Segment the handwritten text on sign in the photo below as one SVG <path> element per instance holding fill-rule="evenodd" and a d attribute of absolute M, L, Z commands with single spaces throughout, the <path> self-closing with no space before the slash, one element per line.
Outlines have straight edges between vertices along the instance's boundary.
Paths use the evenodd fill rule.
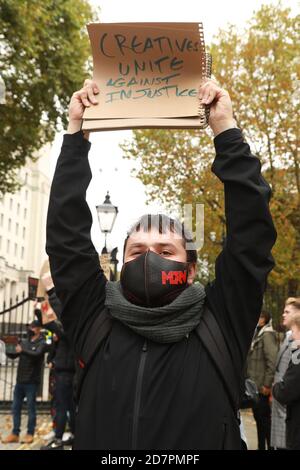
<path fill-rule="evenodd" d="M 136 24 L 130 26 L 122 24 L 92 24 L 88 26 L 93 54 L 94 70 L 93 77 L 100 89 L 99 106 L 92 107 L 85 112 L 85 118 L 89 119 L 100 118 L 125 118 L 199 116 L 199 104 L 197 98 L 197 92 L 202 76 L 205 48 L 199 34 L 199 24 L 191 23 L 184 29 L 156 27 L 146 27 Z"/>
<path fill-rule="evenodd" d="M 100 50 L 103 55 L 111 59 L 116 63 L 118 76 L 109 78 L 106 84 L 112 91 L 106 91 L 106 102 L 112 102 L 113 100 L 134 99 L 140 99 L 146 97 L 151 99 L 163 96 L 189 96 L 193 97 L 198 95 L 196 88 L 188 89 L 180 89 L 176 80 L 180 77 L 184 66 L 184 59 L 178 57 L 178 54 L 193 52 L 198 52 L 200 48 L 200 41 L 193 41 L 186 37 L 183 40 L 173 39 L 167 36 L 147 37 L 141 40 L 138 35 L 128 38 L 122 34 L 115 34 L 111 35 L 105 33 L 100 36 Z M 154 57 L 150 59 L 144 59 L 145 53 L 151 51 Z M 128 60 L 127 55 L 128 50 L 137 57 L 132 60 Z M 141 78 L 142 73 L 151 72 L 151 76 Z M 130 89 L 134 86 L 138 86 L 141 88 Z M 153 77 L 153 73 L 158 75 Z"/>

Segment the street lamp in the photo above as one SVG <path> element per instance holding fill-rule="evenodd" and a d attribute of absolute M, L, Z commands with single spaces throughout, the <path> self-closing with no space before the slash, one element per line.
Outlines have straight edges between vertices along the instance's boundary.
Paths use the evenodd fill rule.
<path fill-rule="evenodd" d="M 113 280 L 116 281 L 117 279 L 117 267 L 119 260 L 118 262 L 117 255 L 118 251 L 118 247 L 115 247 L 111 252 L 111 259 L 110 261 L 113 266 L 114 266 L 113 276 Z"/>
<path fill-rule="evenodd" d="M 107 250 L 106 243 L 107 234 L 111 232 L 113 228 L 116 217 L 118 213 L 118 208 L 111 203 L 110 198 L 109 192 L 107 192 L 104 203 L 100 205 L 96 206 L 97 214 L 100 228 L 101 232 L 105 234 L 105 245 L 102 251 L 102 254 L 108 254 Z"/>

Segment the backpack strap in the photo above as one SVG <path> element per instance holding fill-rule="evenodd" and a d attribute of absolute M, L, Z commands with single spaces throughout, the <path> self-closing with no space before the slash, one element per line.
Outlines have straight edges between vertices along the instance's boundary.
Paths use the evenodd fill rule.
<path fill-rule="evenodd" d="M 239 420 L 239 401 L 240 379 L 234 368 L 234 365 L 222 332 L 212 312 L 206 307 L 205 309 L 200 323 L 195 330 L 200 340 L 210 356 L 223 382 L 233 409 Z"/>
<path fill-rule="evenodd" d="M 79 401 L 82 385 L 87 372 L 89 367 L 104 341 L 108 336 L 111 330 L 112 326 L 113 319 L 109 314 L 108 309 L 105 307 L 103 311 L 99 314 L 88 333 L 84 343 L 82 351 L 76 357 L 77 365 L 76 384 L 75 400 L 77 404 Z"/>

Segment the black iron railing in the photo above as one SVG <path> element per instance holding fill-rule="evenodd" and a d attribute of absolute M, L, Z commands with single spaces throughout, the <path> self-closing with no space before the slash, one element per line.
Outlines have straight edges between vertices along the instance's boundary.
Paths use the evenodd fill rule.
<path fill-rule="evenodd" d="M 11 408 L 13 397 L 13 392 L 16 381 L 18 362 L 18 358 L 14 359 L 10 358 L 10 354 L 14 349 L 17 343 L 26 338 L 28 326 L 31 321 L 35 319 L 34 314 L 34 302 L 23 293 L 21 300 L 17 296 L 14 301 L 11 298 L 8 307 L 4 302 L 2 310 L 0 313 L 0 410 L 6 410 Z M 38 392 L 37 400 L 38 404 L 41 408 L 48 408 L 48 393 L 49 371 L 44 361 L 42 380 Z"/>

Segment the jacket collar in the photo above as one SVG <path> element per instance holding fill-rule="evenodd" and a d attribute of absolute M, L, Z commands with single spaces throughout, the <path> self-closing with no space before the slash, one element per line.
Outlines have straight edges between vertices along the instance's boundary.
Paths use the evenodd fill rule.
<path fill-rule="evenodd" d="M 265 332 L 274 332 L 274 330 L 272 326 L 272 320 L 271 320 L 259 330 L 259 332 L 254 334 L 254 335 L 251 346 L 251 350 L 252 350 L 256 343 L 259 342 L 262 336 Z M 257 332 L 257 330 L 255 331 Z"/>

